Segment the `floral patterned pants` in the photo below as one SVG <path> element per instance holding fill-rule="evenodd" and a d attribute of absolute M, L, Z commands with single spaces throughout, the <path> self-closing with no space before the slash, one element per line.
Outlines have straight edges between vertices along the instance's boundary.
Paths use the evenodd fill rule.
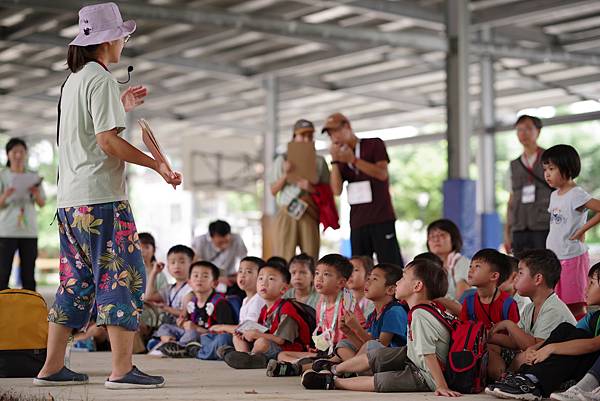
<path fill-rule="evenodd" d="M 138 236 L 130 207 L 127 201 L 115 202 L 59 209 L 58 214 L 60 241 L 60 282 L 55 301 L 49 313 L 49 321 L 79 330 L 88 324 L 93 308 L 97 307 L 96 324 L 120 326 L 131 331 L 137 330 L 143 305 L 146 276 Z"/>

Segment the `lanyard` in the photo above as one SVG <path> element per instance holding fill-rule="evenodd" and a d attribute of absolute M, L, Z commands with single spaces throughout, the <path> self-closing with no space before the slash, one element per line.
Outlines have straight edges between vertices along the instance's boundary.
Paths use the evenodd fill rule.
<path fill-rule="evenodd" d="M 315 336 L 319 328 L 323 331 L 325 331 L 324 323 L 326 310 L 327 308 L 326 300 L 322 300 L 321 307 L 319 319 L 317 326 L 313 334 Z M 340 303 L 342 298 L 342 292 L 339 292 L 335 303 L 335 308 L 332 322 L 331 323 L 331 327 L 327 328 L 333 333 L 335 331 L 335 327 L 337 323 L 338 316 Z"/>
<path fill-rule="evenodd" d="M 168 301 L 169 301 L 168 306 L 171 307 L 172 307 L 174 301 L 179 293 L 186 284 L 183 284 L 175 293 L 172 298 L 169 294 L 169 298 Z M 175 282 L 171 288 L 171 289 L 175 288 L 177 284 Z"/>
<path fill-rule="evenodd" d="M 356 143 L 354 151 L 355 151 L 355 155 L 356 159 L 360 159 L 361 152 L 360 151 L 360 139 L 357 139 L 357 143 Z M 353 165 L 351 163 L 347 163 L 348 167 L 357 175 L 359 174 L 359 170 Z"/>
<path fill-rule="evenodd" d="M 493 326 L 493 321 L 491 315 L 491 311 L 492 305 L 494 301 L 498 291 L 498 287 L 496 287 L 492 297 L 492 300 L 488 306 L 489 312 L 485 310 L 484 305 L 481 300 L 478 293 L 477 294 L 477 298 L 484 313 L 488 319 L 491 325 L 492 324 Z"/>

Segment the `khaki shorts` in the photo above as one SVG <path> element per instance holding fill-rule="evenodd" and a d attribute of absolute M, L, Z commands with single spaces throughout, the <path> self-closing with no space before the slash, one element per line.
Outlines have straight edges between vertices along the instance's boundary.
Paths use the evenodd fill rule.
<path fill-rule="evenodd" d="M 376 392 L 427 392 L 432 391 L 426 383 L 418 368 L 414 364 L 407 356 L 407 351 L 406 347 L 392 348 L 387 347 L 367 352 L 370 369 L 374 372 L 374 384 Z"/>

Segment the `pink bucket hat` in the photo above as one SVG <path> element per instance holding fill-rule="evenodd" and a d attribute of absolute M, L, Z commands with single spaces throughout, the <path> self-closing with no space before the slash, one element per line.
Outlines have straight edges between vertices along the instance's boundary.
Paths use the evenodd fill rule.
<path fill-rule="evenodd" d="M 123 21 L 118 6 L 114 3 L 110 2 L 83 7 L 79 12 L 79 33 L 75 39 L 69 45 L 85 46 L 99 44 L 115 40 L 126 36 L 134 32 L 136 28 L 136 24 L 133 20 Z"/>

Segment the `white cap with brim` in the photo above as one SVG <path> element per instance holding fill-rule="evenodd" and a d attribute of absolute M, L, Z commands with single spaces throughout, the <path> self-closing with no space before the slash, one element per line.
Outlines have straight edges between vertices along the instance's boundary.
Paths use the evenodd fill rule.
<path fill-rule="evenodd" d="M 79 33 L 75 39 L 69 45 L 84 46 L 94 45 L 119 39 L 131 34 L 136 30 L 136 24 L 133 20 L 123 21 L 118 6 L 113 2 L 99 4 L 83 7 L 79 12 Z"/>

